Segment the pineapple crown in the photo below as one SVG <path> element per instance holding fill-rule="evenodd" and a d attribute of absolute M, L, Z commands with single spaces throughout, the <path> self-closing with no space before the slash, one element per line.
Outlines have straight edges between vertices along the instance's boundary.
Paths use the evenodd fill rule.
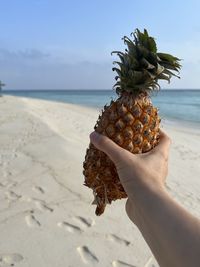
<path fill-rule="evenodd" d="M 122 39 L 127 47 L 124 53 L 119 51 L 114 51 L 110 54 L 116 53 L 121 61 L 114 61 L 113 64 L 117 64 L 118 68 L 113 66 L 112 70 L 117 72 L 117 76 L 115 78 L 117 82 L 113 86 L 119 95 L 125 92 L 134 93 L 138 94 L 145 91 L 145 92 L 160 89 L 158 82 L 159 79 L 167 80 L 169 83 L 172 76 L 180 77 L 173 72 L 179 73 L 179 69 L 181 68 L 180 62 L 179 64 L 180 59 L 169 54 L 165 53 L 158 53 L 156 43 L 153 37 L 150 37 L 146 29 L 145 28 L 143 33 L 136 29 L 134 33 L 130 34 L 135 38 L 132 40 L 125 35 Z"/>

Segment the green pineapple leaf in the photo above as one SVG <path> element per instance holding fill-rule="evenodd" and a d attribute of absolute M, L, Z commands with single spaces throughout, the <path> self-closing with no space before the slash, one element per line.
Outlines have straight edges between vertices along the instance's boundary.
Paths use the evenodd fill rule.
<path fill-rule="evenodd" d="M 117 54 L 120 60 L 112 62 L 120 67 L 118 68 L 114 67 L 113 70 L 117 72 L 117 76 L 114 79 L 118 81 L 114 86 L 118 94 L 122 94 L 124 90 L 125 91 L 132 92 L 136 91 L 138 93 L 145 91 L 157 90 L 160 89 L 158 82 L 160 79 L 170 82 L 171 77 L 173 76 L 181 78 L 175 74 L 180 72 L 179 71 L 181 67 L 180 63 L 180 59 L 170 54 L 157 52 L 157 48 L 155 40 L 153 37 L 149 36 L 148 32 L 145 28 L 143 33 L 137 28 L 134 33 L 130 33 L 133 37 L 133 41 L 125 35 L 122 39 L 126 46 L 125 52 L 114 51 L 110 54 Z"/>

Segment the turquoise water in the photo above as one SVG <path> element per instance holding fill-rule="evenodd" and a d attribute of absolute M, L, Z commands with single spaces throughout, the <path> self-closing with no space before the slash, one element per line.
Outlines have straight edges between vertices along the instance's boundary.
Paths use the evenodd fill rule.
<path fill-rule="evenodd" d="M 200 90 L 183 90 L 162 90 L 153 94 L 152 99 L 154 104 L 159 108 L 160 116 L 166 119 L 178 121 L 182 121 L 195 123 L 200 124 Z M 26 91 L 10 91 L 2 92 L 5 94 L 34 98 L 50 100 L 76 104 L 92 107 L 99 108 L 103 107 L 105 104 L 109 103 L 111 99 L 115 99 L 118 97 L 113 90 L 44 90 L 39 91 L 37 90 L 28 90 Z"/>

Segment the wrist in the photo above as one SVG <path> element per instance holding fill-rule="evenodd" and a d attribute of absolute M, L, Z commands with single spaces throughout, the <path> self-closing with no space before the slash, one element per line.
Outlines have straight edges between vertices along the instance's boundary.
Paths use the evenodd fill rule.
<path fill-rule="evenodd" d="M 164 185 L 158 185 L 160 184 L 152 185 L 145 185 L 138 187 L 133 196 L 129 196 L 129 198 L 126 206 L 126 210 L 129 217 L 137 226 L 139 226 L 145 218 L 145 216 L 151 216 L 151 210 L 155 207 L 156 203 L 162 199 L 169 196 L 166 189 Z"/>

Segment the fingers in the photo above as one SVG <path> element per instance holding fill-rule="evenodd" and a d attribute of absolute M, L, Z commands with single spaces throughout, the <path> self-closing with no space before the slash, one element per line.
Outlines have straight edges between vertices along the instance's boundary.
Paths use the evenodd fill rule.
<path fill-rule="evenodd" d="M 122 154 L 124 149 L 123 149 L 106 136 L 99 134 L 95 131 L 90 134 L 90 139 L 94 146 L 108 155 L 111 160 L 115 163 L 119 162 L 122 158 Z"/>
<path fill-rule="evenodd" d="M 90 136 L 91 143 L 100 150 L 107 154 L 111 160 L 115 163 L 117 163 L 122 160 L 123 162 L 124 158 L 124 154 L 125 150 L 119 146 L 110 139 L 109 138 L 94 131 Z M 162 156 L 167 160 L 168 158 L 169 150 L 171 142 L 170 138 L 162 131 L 160 131 L 160 139 L 159 143 L 154 149 L 149 152 L 149 154 L 158 154 Z"/>
<path fill-rule="evenodd" d="M 164 133 L 161 129 L 160 131 L 160 139 L 159 143 L 150 153 L 154 154 L 157 153 L 161 154 L 163 157 L 167 159 L 168 158 L 169 150 L 171 144 L 171 140 L 166 133 Z"/>

